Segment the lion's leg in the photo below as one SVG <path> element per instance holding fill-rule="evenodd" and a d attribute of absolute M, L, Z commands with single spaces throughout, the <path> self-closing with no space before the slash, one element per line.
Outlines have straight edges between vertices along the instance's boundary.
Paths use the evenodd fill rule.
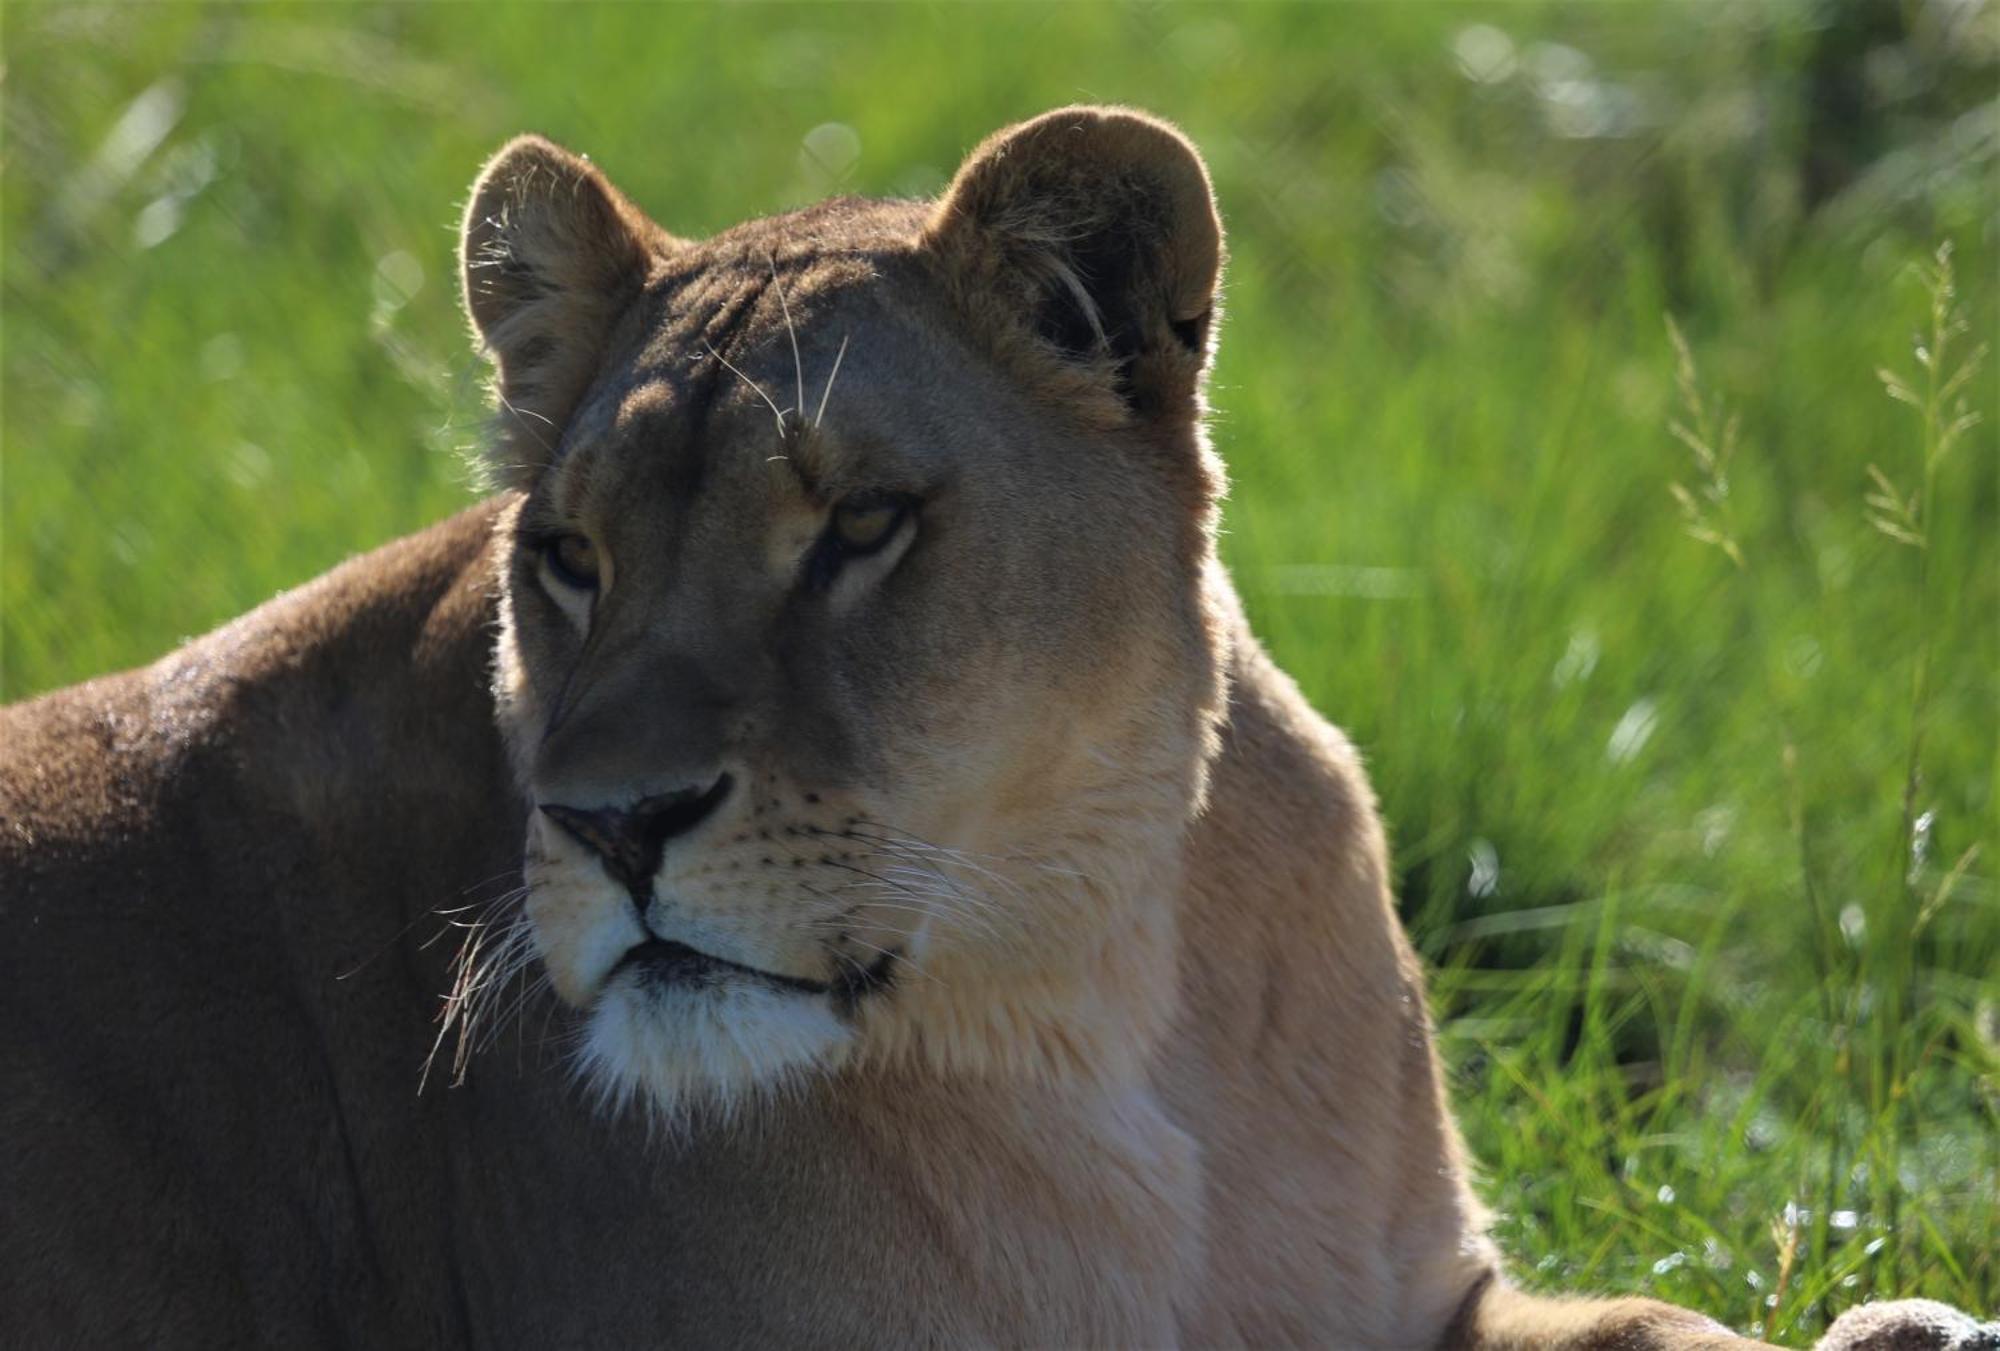
<path fill-rule="evenodd" d="M 1597 1299 L 1540 1297 L 1520 1291 L 1491 1278 L 1467 1302 L 1441 1344 L 1448 1351 L 1742 1351 L 1762 1344 L 1738 1337 L 1722 1325 L 1702 1315 L 1661 1302 L 1642 1298 Z"/>

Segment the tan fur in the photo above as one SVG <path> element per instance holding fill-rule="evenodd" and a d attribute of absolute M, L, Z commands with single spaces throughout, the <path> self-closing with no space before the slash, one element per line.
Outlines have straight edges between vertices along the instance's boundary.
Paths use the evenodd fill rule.
<path fill-rule="evenodd" d="M 1698 1316 L 1647 1301 L 1537 1301 L 1501 1283 L 1442 1090 L 1419 966 L 1392 912 L 1382 826 L 1356 754 L 1257 646 L 1212 546 L 1221 475 L 1201 428 L 1222 242 L 1201 161 L 1171 127 L 1126 110 L 1064 109 L 980 146 L 939 204 L 837 202 L 688 243 L 650 223 L 587 163 L 535 138 L 504 148 L 473 190 L 464 250 L 469 315 L 498 367 L 500 500 L 350 566 L 149 668 L 5 711 L 0 880 L 5 919 L 0 1341 L 406 1345 L 885 1344 L 1710 1347 L 1734 1341 Z M 412 1093 L 447 955 L 426 944 L 433 909 L 503 889 L 518 868 L 527 894 L 471 943 L 444 1031 L 516 1049 L 461 1061 L 463 1087 Z M 617 881 L 575 813 L 696 797 L 710 813 L 663 845 L 644 879 Z M 922 499 L 882 553 L 822 567 L 841 503 L 887 488 Z M 601 565 L 594 594 L 561 582 L 544 542 L 583 534 Z M 526 984 L 532 954 L 560 997 L 498 1002 L 486 951 Z M 570 1040 L 603 1115 L 567 1087 L 537 1022 Z M 634 966 L 649 934 L 737 966 Z"/>
<path fill-rule="evenodd" d="M 532 798 L 600 807 L 731 775 L 748 785 L 694 836 L 665 848 L 642 919 L 589 853 L 542 820 L 531 828 L 528 914 L 559 991 L 593 1017 L 592 1067 L 618 1097 L 648 1101 L 677 1124 L 757 1112 L 759 1085 L 831 1079 L 866 1101 L 876 1081 L 997 1084 L 1041 1096 L 1067 1129 L 898 1108 L 893 1129 L 915 1175 L 943 1165 L 958 1206 L 982 1213 L 1089 1184 L 1090 1204 L 1070 1221 L 1102 1235 L 1128 1213 L 1139 1250 L 1121 1282 L 1076 1296 L 1123 1312 L 1108 1323 L 1048 1321 L 1048 1335 L 1182 1335 L 1196 1342 L 1430 1344 L 1493 1267 L 1439 1087 L 1418 968 L 1389 907 L 1383 834 L 1354 752 L 1261 656 L 1209 542 L 1220 475 L 1202 435 L 1200 393 L 1222 260 L 1220 228 L 1200 159 L 1171 128 L 1125 111 L 1069 110 L 999 134 L 977 149 L 935 210 L 834 206 L 629 259 L 649 229 L 610 250 L 646 297 L 615 326 L 579 308 L 577 348 L 612 326 L 620 341 L 522 514 L 591 537 L 621 578 L 564 623 L 524 548 L 501 637 L 502 717 Z M 643 996 L 605 962 L 648 930 L 757 969 L 828 981 L 859 952 L 908 955 L 893 992 L 861 1000 L 826 1042 L 745 1067 L 738 1042 L 774 1043 L 792 1032 L 742 994 Z M 943 484 L 916 527 L 924 557 L 874 580 L 866 599 L 799 601 L 800 560 L 845 492 L 927 479 Z M 817 603 L 865 650 L 850 654 L 821 633 L 808 670 L 788 670 L 771 635 L 814 623 Z M 520 364 L 508 315 L 473 303 L 474 320 L 509 386 Z M 549 168 L 545 142 L 500 155 L 474 196 Z M 1563 1306 L 1550 1316 L 1585 1342 L 1646 1312 Z M 809 387 L 838 355 L 847 364 L 831 417 L 808 425 Z M 588 169 L 550 174 L 604 196 L 592 219 L 624 219 L 622 201 Z M 1479 1301 L 1466 1339 L 1508 1345 L 1498 1312 Z M 950 850 L 899 858 L 848 826 Z M 506 231 L 468 241 L 468 259 L 509 255 Z M 547 235 L 532 197 L 513 208 L 528 241 Z M 1040 1178 L 981 1172 L 1018 1153 Z M 563 220 L 581 209 L 560 195 L 546 209 Z M 886 886 L 921 865 L 923 888 Z"/>

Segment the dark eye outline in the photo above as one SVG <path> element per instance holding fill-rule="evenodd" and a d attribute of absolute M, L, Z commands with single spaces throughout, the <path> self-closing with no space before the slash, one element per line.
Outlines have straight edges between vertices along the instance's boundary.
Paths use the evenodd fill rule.
<path fill-rule="evenodd" d="M 848 495 L 835 505 L 829 516 L 826 528 L 807 561 L 807 582 L 817 588 L 828 587 L 847 562 L 877 554 L 899 537 L 921 505 L 921 499 L 909 493 L 868 490 Z M 871 542 L 861 545 L 852 544 L 839 532 L 842 512 L 871 512 L 885 508 L 893 513 L 888 523 Z"/>
<path fill-rule="evenodd" d="M 548 536 L 539 542 L 541 557 L 552 575 L 560 582 L 571 589 L 588 593 L 597 591 L 601 583 L 601 565 L 596 544 L 580 532 L 567 532 Z M 581 541 L 590 547 L 594 566 L 590 574 L 581 573 L 567 564 L 562 557 L 562 546 L 571 541 Z"/>
<path fill-rule="evenodd" d="M 906 519 L 914 503 L 907 496 L 898 494 L 869 493 L 852 495 L 836 505 L 829 518 L 829 532 L 849 558 L 865 557 L 881 550 L 894 538 Z M 858 543 L 842 529 L 844 518 L 886 512 L 886 523 L 868 541 Z"/>

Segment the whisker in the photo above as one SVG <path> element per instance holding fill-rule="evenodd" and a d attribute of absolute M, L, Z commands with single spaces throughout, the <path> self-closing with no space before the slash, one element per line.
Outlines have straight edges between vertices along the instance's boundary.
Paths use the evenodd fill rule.
<path fill-rule="evenodd" d="M 932 890 L 942 889 L 965 904 L 992 913 L 1014 913 L 990 897 L 968 887 L 964 882 L 927 863 L 911 861 L 904 855 L 870 853 L 869 857 L 881 857 L 891 861 L 883 870 L 884 879 L 899 887 L 911 888 L 919 884 L 927 886 Z M 1017 896 L 1022 894 L 1018 887 L 1009 887 Z M 993 879 L 1004 884 L 1007 879 Z"/>
<path fill-rule="evenodd" d="M 996 864 L 1009 865 L 1023 865 L 1048 874 L 1086 882 L 1098 881 L 1092 874 L 1027 856 L 977 853 L 942 846 L 882 822 L 863 817 L 857 824 L 890 833 L 891 838 L 871 837 L 865 832 L 852 830 L 845 832 L 855 838 L 874 838 L 883 843 L 932 851 L 960 862 L 970 868 L 984 872 L 994 880 L 1018 889 L 1019 884 L 981 868 L 977 860 L 984 859 Z"/>
<path fill-rule="evenodd" d="M 784 413 L 778 407 L 773 399 L 758 384 L 720 354 L 707 340 L 703 338 L 703 346 L 715 360 L 746 383 L 767 405 L 772 411 L 777 422 L 780 438 L 784 435 L 786 426 Z"/>
<path fill-rule="evenodd" d="M 955 884 L 953 880 L 933 871 L 920 872 L 916 874 L 918 881 L 937 885 L 918 886 L 908 880 L 896 878 L 893 874 L 911 871 L 903 868 L 889 868 L 887 876 L 847 864 L 835 862 L 829 865 L 852 872 L 890 889 L 894 893 L 916 898 L 921 895 L 927 895 L 936 900 L 961 902 L 969 906 L 984 907 L 990 911 L 994 909 L 991 902 L 966 891 Z"/>
<path fill-rule="evenodd" d="M 854 943 L 867 947 L 881 955 L 889 955 L 887 951 L 855 936 L 843 917 L 828 917 L 807 921 L 797 926 L 810 932 L 831 934 L 837 939 Z M 929 976 L 921 964 L 907 952 L 896 954 L 898 961 L 905 963 L 920 975 Z M 804 889 L 830 900 L 838 899 L 821 889 L 809 885 Z M 932 913 L 913 909 L 911 913 L 917 913 L 927 921 L 936 918 Z"/>
<path fill-rule="evenodd" d="M 926 970 L 906 953 L 891 951 L 848 934 L 843 936 L 844 941 L 871 951 L 882 957 L 893 958 L 902 969 L 906 969 L 917 978 L 947 988 L 946 983 Z M 866 975 L 870 969 L 856 959 L 834 947 L 828 948 L 837 959 L 848 963 L 858 975 Z"/>
<path fill-rule="evenodd" d="M 528 1002 L 548 987 L 550 981 L 546 973 L 530 978 L 527 974 L 532 964 L 521 964 L 511 978 L 516 988 L 516 993 L 504 1009 L 496 1006 L 488 1017 L 485 1032 L 476 1049 L 482 1052 L 498 1041 L 512 1022 L 518 1030 L 524 1030 Z"/>
<path fill-rule="evenodd" d="M 530 434 L 544 451 L 553 457 L 555 448 L 541 432 L 528 425 L 525 420 L 531 417 L 545 424 L 552 429 L 556 426 L 554 421 L 541 413 L 514 405 L 496 387 L 495 394 L 496 400 L 506 411 L 517 419 L 522 429 Z"/>
<path fill-rule="evenodd" d="M 947 906 L 900 905 L 890 901 L 872 899 L 864 902 L 863 908 L 913 914 L 927 921 L 942 919 L 962 924 L 979 932 L 998 937 L 997 932 L 978 915 L 952 909 Z M 842 922 L 829 920 L 808 922 L 806 926 L 842 932 L 846 931 Z"/>
<path fill-rule="evenodd" d="M 437 909 L 414 916 L 381 946 L 348 970 L 335 975 L 335 981 L 347 981 L 378 960 L 427 918 L 433 915 L 450 915 L 490 906 L 496 902 L 473 901 L 461 906 Z M 466 886 L 459 892 L 462 896 L 517 874 L 518 870 L 511 869 Z M 426 949 L 442 934 L 434 936 L 418 946 L 419 952 Z"/>
<path fill-rule="evenodd" d="M 985 897 L 948 883 L 942 884 L 921 880 L 896 879 L 881 884 L 863 883 L 846 884 L 847 888 L 865 891 L 875 889 L 890 895 L 935 902 L 939 907 L 963 914 L 969 920 L 977 920 L 990 927 L 992 921 L 1006 913 Z"/>
<path fill-rule="evenodd" d="M 838 349 L 813 421 L 813 428 L 818 429 L 823 421 L 824 414 L 848 344 L 848 335 L 844 334 Z"/>
<path fill-rule="evenodd" d="M 774 288 L 777 292 L 795 364 L 796 392 L 797 404 L 795 410 L 802 419 L 805 399 L 802 364 L 796 331 L 791 317 L 784 287 L 780 278 L 774 251 L 767 251 Z M 780 415 L 781 427 L 784 418 Z"/>
<path fill-rule="evenodd" d="M 450 1081 L 453 1087 L 464 1083 L 472 1056 L 492 1044 L 510 1020 L 547 983 L 547 973 L 529 977 L 538 956 L 530 923 L 519 908 L 508 913 L 530 890 L 519 884 L 490 899 L 435 910 L 446 922 L 422 947 L 426 948 L 454 928 L 465 934 L 451 964 L 452 983 L 438 1010 L 438 1030 L 419 1079 L 419 1092 L 424 1090 L 446 1042 L 455 1032 Z M 486 886 L 509 875 L 499 874 L 476 886 Z M 506 1003 L 512 990 L 515 1003 Z"/>

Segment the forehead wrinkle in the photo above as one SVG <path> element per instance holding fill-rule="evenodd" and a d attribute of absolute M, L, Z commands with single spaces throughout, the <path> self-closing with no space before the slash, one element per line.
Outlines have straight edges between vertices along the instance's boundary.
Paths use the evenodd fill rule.
<path fill-rule="evenodd" d="M 841 392 L 834 389 L 825 429 L 812 424 L 839 345 L 828 321 L 843 328 L 872 319 L 842 301 L 879 275 L 885 255 L 881 248 L 853 250 L 830 266 L 782 229 L 741 230 L 698 247 L 656 276 L 649 285 L 658 316 L 646 355 L 651 378 L 629 396 L 619 417 L 636 431 L 663 409 L 673 422 L 656 433 L 676 456 L 702 460 L 707 473 L 753 473 L 768 490 L 823 506 L 832 495 L 870 484 L 868 441 L 839 436 L 830 425 L 841 416 Z M 779 430 L 765 396 L 783 407 L 797 402 L 803 378 L 806 409 L 792 409 Z M 804 353 L 804 376 L 794 366 L 793 337 Z M 778 292 L 783 287 L 793 327 L 788 330 Z M 909 479 L 915 466 L 897 466 L 890 478 Z M 857 371 L 851 364 L 838 378 L 845 385 Z M 864 312 L 880 308 L 864 300 Z"/>

